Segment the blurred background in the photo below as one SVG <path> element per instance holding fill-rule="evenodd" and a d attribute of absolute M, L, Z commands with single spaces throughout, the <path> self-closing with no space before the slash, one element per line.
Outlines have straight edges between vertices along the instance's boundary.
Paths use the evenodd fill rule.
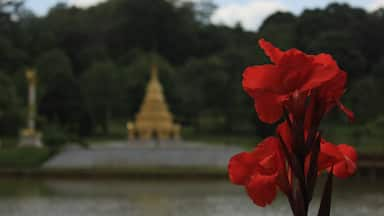
<path fill-rule="evenodd" d="M 266 125 L 259 121 L 253 108 L 253 102 L 241 88 L 241 75 L 246 66 L 270 62 L 258 46 L 257 40 L 263 37 L 282 49 L 297 48 L 312 54 L 323 52 L 330 53 L 348 74 L 347 92 L 341 101 L 356 114 L 356 123 L 348 124 L 343 114 L 337 111 L 330 113 L 322 126 L 326 138 L 334 143 L 347 143 L 357 148 L 364 163 L 361 173 L 347 184 L 340 184 L 341 192 L 336 192 L 338 207 L 334 210 L 335 215 L 384 215 L 384 188 L 378 179 L 384 165 L 384 41 L 384 0 L 321 1 L 255 0 L 70 0 L 0 0 L 0 176 L 0 213 L 7 215 L 169 215 L 283 215 L 288 209 L 288 203 L 282 198 L 266 210 L 254 207 L 241 189 L 226 183 L 225 162 L 234 153 L 254 147 L 264 137 L 274 134 L 274 125 Z M 158 66 L 158 76 L 169 111 L 173 116 L 173 120 L 181 125 L 181 141 L 159 142 L 155 140 L 129 145 L 126 122 L 134 121 L 145 96 L 152 65 Z M 19 147 L 21 130 L 26 127 L 32 108 L 36 127 L 41 133 L 42 147 Z M 24 75 L 28 68 L 34 68 L 37 76 L 35 106 L 30 107 L 30 84 Z M 140 153 L 149 155 L 145 162 L 132 165 L 131 157 L 141 157 Z M 192 163 L 177 167 L 177 162 L 188 159 L 206 161 L 206 164 Z M 173 162 L 164 162 L 163 158 L 174 158 Z M 372 182 L 361 189 L 361 182 Z M 360 202 L 354 198 L 358 192 Z M 173 152 L 171 157 L 163 152 Z M 87 166 L 77 167 L 81 162 Z"/>

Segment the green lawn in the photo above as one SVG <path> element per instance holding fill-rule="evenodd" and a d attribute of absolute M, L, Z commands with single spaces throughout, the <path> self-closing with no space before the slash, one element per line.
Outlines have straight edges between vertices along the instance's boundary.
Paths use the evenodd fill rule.
<path fill-rule="evenodd" d="M 38 167 L 44 162 L 51 156 L 53 155 L 53 152 L 47 148 L 9 148 L 5 149 L 0 149 L 0 168 L 33 168 Z"/>
<path fill-rule="evenodd" d="M 70 169 L 53 169 L 45 168 L 38 171 L 33 174 L 38 175 L 44 175 L 46 174 L 54 176 L 71 177 L 87 176 L 88 177 L 125 177 L 136 178 L 149 177 L 158 179 L 172 177 L 196 177 L 200 178 L 204 177 L 209 178 L 213 177 L 214 178 L 218 177 L 220 178 L 227 177 L 227 168 L 211 167 L 200 167 L 186 166 L 182 167 L 166 166 L 127 166 L 125 167 L 116 168 L 106 167 L 94 167 L 91 169 Z"/>
<path fill-rule="evenodd" d="M 366 124 L 356 124 L 334 125 L 328 125 L 323 127 L 324 138 L 333 143 L 338 144 L 345 143 L 354 146 L 358 152 L 372 154 L 384 154 L 384 130 L 379 126 L 374 123 L 370 123 Z"/>
<path fill-rule="evenodd" d="M 325 124 L 322 126 L 322 130 L 324 138 L 333 143 L 337 144 L 346 143 L 355 147 L 359 152 L 371 154 L 384 154 L 384 130 L 382 125 L 372 122 L 373 123 L 361 124 Z M 261 138 L 257 136 L 247 135 L 228 134 L 218 133 L 196 132 L 189 128 L 183 128 L 182 135 L 183 140 L 201 142 L 214 145 L 232 145 L 244 147 L 246 149 L 251 149 L 261 141 Z M 112 140 L 121 140 L 127 138 L 126 131 L 124 126 L 120 121 L 119 125 L 118 123 L 111 124 L 111 135 L 106 136 L 101 134 L 89 138 L 84 141 L 89 144 L 105 144 Z"/>
<path fill-rule="evenodd" d="M 261 138 L 256 136 L 245 136 L 226 134 L 228 135 L 220 134 L 214 134 L 210 135 L 206 134 L 198 134 L 191 136 L 183 137 L 184 140 L 191 141 L 201 142 L 214 145 L 224 145 L 239 146 L 248 149 L 250 149 L 256 146 L 261 140 Z"/>
<path fill-rule="evenodd" d="M 129 138 L 128 137 L 126 126 L 126 121 L 111 121 L 109 125 L 109 134 L 104 134 L 101 130 L 101 128 L 97 128 L 94 135 L 83 140 L 85 145 L 88 144 L 104 144 L 109 142 L 107 141 L 120 140 L 118 141 Z"/>
<path fill-rule="evenodd" d="M 359 153 L 376 154 L 384 154 L 384 126 L 374 122 L 370 123 L 362 124 L 324 124 L 321 129 L 324 138 L 329 141 L 336 144 L 346 143 L 355 147 Z M 238 145 L 250 149 L 262 140 L 260 137 L 248 135 L 214 134 L 199 134 L 193 133 L 187 130 L 183 138 L 189 140 L 203 142 L 210 144 L 217 144 Z"/>
<path fill-rule="evenodd" d="M 384 154 L 384 125 L 382 120 L 364 124 L 342 124 L 338 125 L 332 124 L 323 124 L 322 129 L 323 135 L 325 139 L 333 143 L 338 144 L 345 143 L 354 146 L 360 153 L 375 154 Z M 48 148 L 16 148 L 17 138 L 2 138 L 0 150 L 0 168 L 33 168 L 38 167 L 42 164 L 55 153 Z M 215 133 L 198 133 L 190 129 L 184 128 L 182 136 L 184 140 L 189 141 L 201 142 L 214 145 L 224 145 L 239 146 L 249 150 L 256 146 L 261 141 L 260 137 L 249 135 L 223 134 Z M 112 140 L 119 140 L 126 139 L 125 129 L 122 123 L 118 124 L 114 123 L 111 128 L 112 136 L 106 136 L 101 135 L 88 138 L 84 141 L 89 144 L 105 144 Z"/>

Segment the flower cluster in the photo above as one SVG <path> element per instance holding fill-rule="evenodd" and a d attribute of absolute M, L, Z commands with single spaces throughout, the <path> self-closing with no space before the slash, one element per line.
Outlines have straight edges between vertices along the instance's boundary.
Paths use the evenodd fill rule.
<path fill-rule="evenodd" d="M 321 120 L 332 108 L 337 107 L 344 112 L 350 121 L 354 121 L 354 114 L 340 102 L 340 98 L 344 94 L 347 76 L 346 72 L 340 69 L 334 59 L 329 54 L 309 55 L 297 49 L 290 49 L 286 51 L 282 51 L 263 39 L 259 41 L 260 46 L 273 63 L 248 67 L 244 72 L 242 85 L 245 91 L 254 99 L 255 109 L 261 121 L 272 124 L 281 121 L 276 130 L 276 136 L 265 138 L 253 151 L 239 153 L 231 158 L 228 167 L 230 179 L 232 183 L 245 186 L 247 193 L 254 203 L 260 206 L 265 206 L 271 203 L 275 198 L 278 190 L 282 191 L 288 198 L 294 215 L 307 215 L 308 207 L 313 195 L 317 177 L 321 172 L 325 171 L 329 173 L 328 181 L 332 179 L 332 175 L 341 178 L 345 178 L 355 173 L 357 157 L 356 151 L 350 146 L 345 144 L 335 145 L 325 140 L 321 135 L 319 128 Z M 330 197 L 331 190 L 327 189 L 323 196 Z"/>

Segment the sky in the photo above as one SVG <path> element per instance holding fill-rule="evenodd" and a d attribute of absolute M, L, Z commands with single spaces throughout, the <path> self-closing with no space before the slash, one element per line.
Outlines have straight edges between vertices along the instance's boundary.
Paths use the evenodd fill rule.
<path fill-rule="evenodd" d="M 212 22 L 218 24 L 223 24 L 233 26 L 237 23 L 240 22 L 245 29 L 250 30 L 257 30 L 263 20 L 271 14 L 277 11 L 289 11 L 298 15 L 306 8 L 322 8 L 332 2 L 349 3 L 351 6 L 364 8 L 370 11 L 377 9 L 384 6 L 384 0 L 212 0 L 218 7 L 212 17 Z M 37 15 L 42 15 L 46 14 L 49 8 L 60 2 L 64 2 L 70 5 L 81 7 L 88 7 L 107 0 L 26 0 L 26 6 L 34 11 Z M 200 0 L 192 0 L 196 2 Z"/>

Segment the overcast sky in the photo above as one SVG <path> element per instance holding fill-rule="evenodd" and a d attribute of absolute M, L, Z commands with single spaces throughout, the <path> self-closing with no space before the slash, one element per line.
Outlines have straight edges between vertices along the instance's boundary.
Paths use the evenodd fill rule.
<path fill-rule="evenodd" d="M 360 7 L 370 10 L 374 10 L 380 7 L 384 7 L 384 0 L 212 0 L 217 4 L 218 8 L 213 15 L 212 20 L 215 23 L 219 23 L 232 26 L 239 22 L 247 29 L 252 30 L 256 30 L 264 19 L 265 18 L 272 13 L 278 11 L 290 11 L 296 14 L 300 14 L 304 8 L 309 8 L 324 7 L 331 2 L 342 2 L 347 3 L 353 6 Z M 48 9 L 59 2 L 65 2 L 71 5 L 75 5 L 79 7 L 87 7 L 106 0 L 26 0 L 26 6 L 34 11 L 37 15 L 44 15 Z"/>

